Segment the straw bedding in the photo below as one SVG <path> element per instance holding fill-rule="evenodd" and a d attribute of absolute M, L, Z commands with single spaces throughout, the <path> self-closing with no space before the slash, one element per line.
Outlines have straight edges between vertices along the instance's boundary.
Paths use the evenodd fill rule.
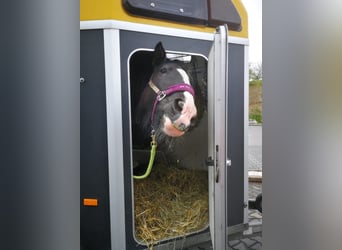
<path fill-rule="evenodd" d="M 206 228 L 208 221 L 208 179 L 206 171 L 198 171 L 168 167 L 165 165 L 155 165 L 151 174 L 148 178 L 141 180 L 134 180 L 134 205 L 135 227 L 135 235 L 138 240 L 148 245 L 152 245 L 164 240 L 180 236 L 184 236 L 190 233 L 196 232 Z"/>

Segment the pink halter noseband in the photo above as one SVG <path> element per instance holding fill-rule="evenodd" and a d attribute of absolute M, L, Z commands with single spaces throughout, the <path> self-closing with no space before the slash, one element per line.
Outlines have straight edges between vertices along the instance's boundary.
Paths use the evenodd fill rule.
<path fill-rule="evenodd" d="M 151 124 L 153 124 L 154 116 L 156 110 L 157 104 L 167 96 L 171 94 L 176 92 L 180 92 L 187 91 L 193 96 L 195 95 L 195 92 L 192 86 L 188 84 L 184 83 L 180 83 L 173 85 L 169 87 L 165 90 L 159 90 L 159 89 L 150 79 L 149 84 L 149 85 L 152 89 L 157 95 L 154 102 L 152 111 L 151 116 Z"/>

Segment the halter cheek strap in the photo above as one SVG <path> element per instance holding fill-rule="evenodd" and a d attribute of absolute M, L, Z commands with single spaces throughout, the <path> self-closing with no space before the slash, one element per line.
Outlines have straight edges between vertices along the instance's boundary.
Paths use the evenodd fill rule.
<path fill-rule="evenodd" d="M 153 123 L 155 111 L 156 111 L 157 104 L 167 96 L 173 93 L 177 92 L 181 92 L 188 91 L 193 97 L 195 94 L 195 92 L 192 86 L 188 84 L 184 83 L 179 83 L 171 86 L 166 89 L 161 91 L 152 81 L 151 79 L 149 82 L 149 85 L 151 88 L 157 95 L 154 102 L 152 111 L 151 116 L 151 123 Z"/>

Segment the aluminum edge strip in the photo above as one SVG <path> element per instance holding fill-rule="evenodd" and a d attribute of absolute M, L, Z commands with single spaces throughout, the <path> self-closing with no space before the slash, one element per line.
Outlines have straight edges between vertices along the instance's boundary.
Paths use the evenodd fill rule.
<path fill-rule="evenodd" d="M 152 25 L 136 23 L 114 20 L 96 20 L 92 21 L 80 21 L 80 30 L 99 29 L 116 29 L 134 31 L 156 34 L 188 38 L 192 38 L 211 41 L 215 40 L 214 39 L 214 32 L 212 33 L 193 31 L 182 29 L 171 28 Z M 228 42 L 231 43 L 247 45 L 249 44 L 249 40 L 246 38 L 232 37 L 228 37 Z"/>
<path fill-rule="evenodd" d="M 215 202 L 214 211 L 214 218 L 215 222 L 214 229 L 214 249 L 227 249 L 227 228 L 228 222 L 227 211 L 229 196 L 228 198 L 227 185 L 227 168 L 226 164 L 227 158 L 227 152 L 228 148 L 227 143 L 229 139 L 227 134 L 228 128 L 227 120 L 228 100 L 227 101 L 228 93 L 228 73 L 227 66 L 229 65 L 228 56 L 228 44 L 227 40 L 228 32 L 224 26 L 219 26 L 215 35 L 215 76 L 215 91 L 214 108 L 215 119 L 214 123 L 215 135 L 215 145 L 213 146 L 219 145 L 219 151 L 215 151 L 216 157 L 213 158 L 217 163 L 219 167 L 219 179 L 217 183 L 214 183 Z"/>
<path fill-rule="evenodd" d="M 103 31 L 104 39 L 105 69 L 106 95 L 107 121 L 108 155 L 109 190 L 110 204 L 110 218 L 111 240 L 111 249 L 116 250 L 114 249 L 126 250 L 125 229 L 125 214 L 124 183 L 123 160 L 123 153 L 122 122 L 117 121 L 122 121 L 121 84 L 120 49 L 119 30 L 112 29 L 108 29 Z"/>

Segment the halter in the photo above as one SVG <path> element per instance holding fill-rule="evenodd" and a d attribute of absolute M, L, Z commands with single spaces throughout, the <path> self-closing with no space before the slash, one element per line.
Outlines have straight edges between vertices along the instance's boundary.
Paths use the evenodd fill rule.
<path fill-rule="evenodd" d="M 146 171 L 143 175 L 139 176 L 133 176 L 134 179 L 143 179 L 149 176 L 150 172 L 151 172 L 155 157 L 157 144 L 156 145 L 155 131 L 152 125 L 153 123 L 155 111 L 158 103 L 162 100 L 167 96 L 173 93 L 186 91 L 190 92 L 193 97 L 195 93 L 194 90 L 191 85 L 184 83 L 180 83 L 173 85 L 162 91 L 150 80 L 149 85 L 152 89 L 157 95 L 155 99 L 152 111 L 151 118 L 151 124 L 152 128 L 151 135 L 151 142 L 150 159 Z"/>
<path fill-rule="evenodd" d="M 179 83 L 171 86 L 166 89 L 161 91 L 152 81 L 151 79 L 149 82 L 149 85 L 151 88 L 157 95 L 154 102 L 152 111 L 151 116 L 151 124 L 153 124 L 154 116 L 156 110 L 157 104 L 167 96 L 173 94 L 171 93 L 187 91 L 193 96 L 195 95 L 195 92 L 192 86 L 188 84 L 184 83 Z"/>

